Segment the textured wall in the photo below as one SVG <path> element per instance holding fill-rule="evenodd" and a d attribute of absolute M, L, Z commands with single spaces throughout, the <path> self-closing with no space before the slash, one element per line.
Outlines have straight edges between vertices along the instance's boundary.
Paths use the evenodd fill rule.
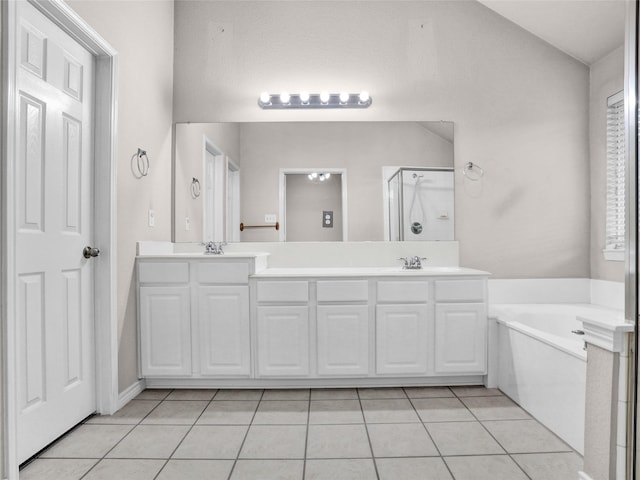
<path fill-rule="evenodd" d="M 117 235 L 119 366 L 119 387 L 121 391 L 137 381 L 137 333 L 135 279 L 134 270 L 137 240 L 171 240 L 171 161 L 173 62 L 173 0 L 139 1 L 72 1 L 67 3 L 108 42 L 117 50 L 119 66 L 117 86 L 118 91 L 117 146 Z M 147 151 L 150 162 L 150 175 L 142 179 L 135 179 L 131 166 L 131 159 L 139 147 Z M 147 227 L 147 216 L 150 207 L 156 212 L 155 227 Z"/>
<path fill-rule="evenodd" d="M 456 190 L 456 236 L 460 243 L 462 265 L 490 271 L 497 277 L 588 277 L 590 272 L 588 111 L 589 97 L 589 73 L 588 68 L 474 1 L 440 1 L 418 2 L 390 1 L 362 2 L 176 1 L 174 120 L 179 121 L 252 121 L 451 120 L 455 122 Z M 255 106 L 259 92 L 315 90 L 369 90 L 373 98 L 372 108 L 362 111 L 262 111 Z M 472 183 L 462 177 L 460 168 L 470 160 L 485 169 L 483 181 Z"/>

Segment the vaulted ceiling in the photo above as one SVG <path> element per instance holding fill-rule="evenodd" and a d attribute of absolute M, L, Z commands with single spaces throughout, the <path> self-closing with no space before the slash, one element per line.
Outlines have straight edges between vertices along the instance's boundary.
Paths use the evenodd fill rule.
<path fill-rule="evenodd" d="M 481 3 L 509 20 L 587 65 L 594 63 L 624 43 L 625 17 L 626 6 L 624 0 L 477 0 Z"/>

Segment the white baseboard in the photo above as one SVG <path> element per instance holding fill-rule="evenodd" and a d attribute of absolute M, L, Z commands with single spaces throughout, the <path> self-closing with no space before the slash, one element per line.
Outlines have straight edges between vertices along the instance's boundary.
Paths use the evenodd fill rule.
<path fill-rule="evenodd" d="M 592 477 L 585 473 L 581 471 L 579 471 L 578 474 L 578 480 L 594 480 Z"/>
<path fill-rule="evenodd" d="M 130 401 L 142 392 L 146 387 L 146 383 L 144 379 L 140 379 L 135 383 L 130 386 L 122 392 L 120 392 L 117 403 L 117 410 L 119 410 L 126 405 Z"/>

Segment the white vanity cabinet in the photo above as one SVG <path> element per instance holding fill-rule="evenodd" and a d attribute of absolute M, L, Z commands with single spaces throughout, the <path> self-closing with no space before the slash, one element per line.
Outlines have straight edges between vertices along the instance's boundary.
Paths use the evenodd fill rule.
<path fill-rule="evenodd" d="M 368 304 L 369 294 L 369 282 L 365 279 L 357 280 L 318 280 L 317 285 L 316 327 L 317 363 L 317 370 L 318 376 L 366 376 L 369 372 L 369 353 L 370 309 Z"/>
<path fill-rule="evenodd" d="M 138 257 L 140 373 L 148 386 L 163 388 L 188 387 L 322 387 L 480 384 L 486 372 L 487 273 L 468 269 L 435 269 L 418 271 L 378 268 L 266 268 L 266 258 L 246 256 L 212 256 L 146 255 Z M 263 264 L 256 273 L 257 261 Z"/>
<path fill-rule="evenodd" d="M 478 279 L 458 279 L 454 280 L 435 280 L 435 373 L 441 375 L 464 374 L 485 374 L 487 366 L 487 331 L 486 280 Z"/>
<path fill-rule="evenodd" d="M 256 311 L 258 375 L 262 377 L 303 377 L 309 375 L 309 285 L 307 281 L 298 280 L 294 281 L 257 281 L 256 292 L 257 306 Z"/>
<path fill-rule="evenodd" d="M 432 343 L 429 338 L 429 323 L 432 316 L 428 303 L 429 293 L 429 282 L 425 281 L 387 280 L 378 280 L 377 285 L 377 297 L 375 331 L 376 341 L 376 373 L 380 375 L 425 375 L 428 371 L 428 361 Z"/>
<path fill-rule="evenodd" d="M 249 295 L 249 275 L 254 272 L 254 258 L 199 257 L 195 259 L 178 260 L 174 257 L 151 256 L 138 259 L 140 372 L 141 376 L 148 378 L 242 378 L 251 376 L 251 345 Z"/>
<path fill-rule="evenodd" d="M 191 337 L 190 314 L 189 266 L 188 262 L 174 262 L 164 261 L 138 265 L 138 278 L 141 285 L 139 289 L 140 366 L 142 376 L 179 376 L 191 374 Z"/>

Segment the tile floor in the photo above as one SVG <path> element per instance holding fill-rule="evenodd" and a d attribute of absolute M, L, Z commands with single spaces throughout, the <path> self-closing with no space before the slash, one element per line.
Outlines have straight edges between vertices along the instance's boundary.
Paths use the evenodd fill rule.
<path fill-rule="evenodd" d="M 94 416 L 51 446 L 20 471 L 20 480 L 268 480 L 272 479 L 339 480 L 446 480 L 564 480 L 576 478 L 583 458 L 499 391 L 480 387 L 417 387 L 400 388 L 273 390 L 146 390 L 113 416 Z"/>

